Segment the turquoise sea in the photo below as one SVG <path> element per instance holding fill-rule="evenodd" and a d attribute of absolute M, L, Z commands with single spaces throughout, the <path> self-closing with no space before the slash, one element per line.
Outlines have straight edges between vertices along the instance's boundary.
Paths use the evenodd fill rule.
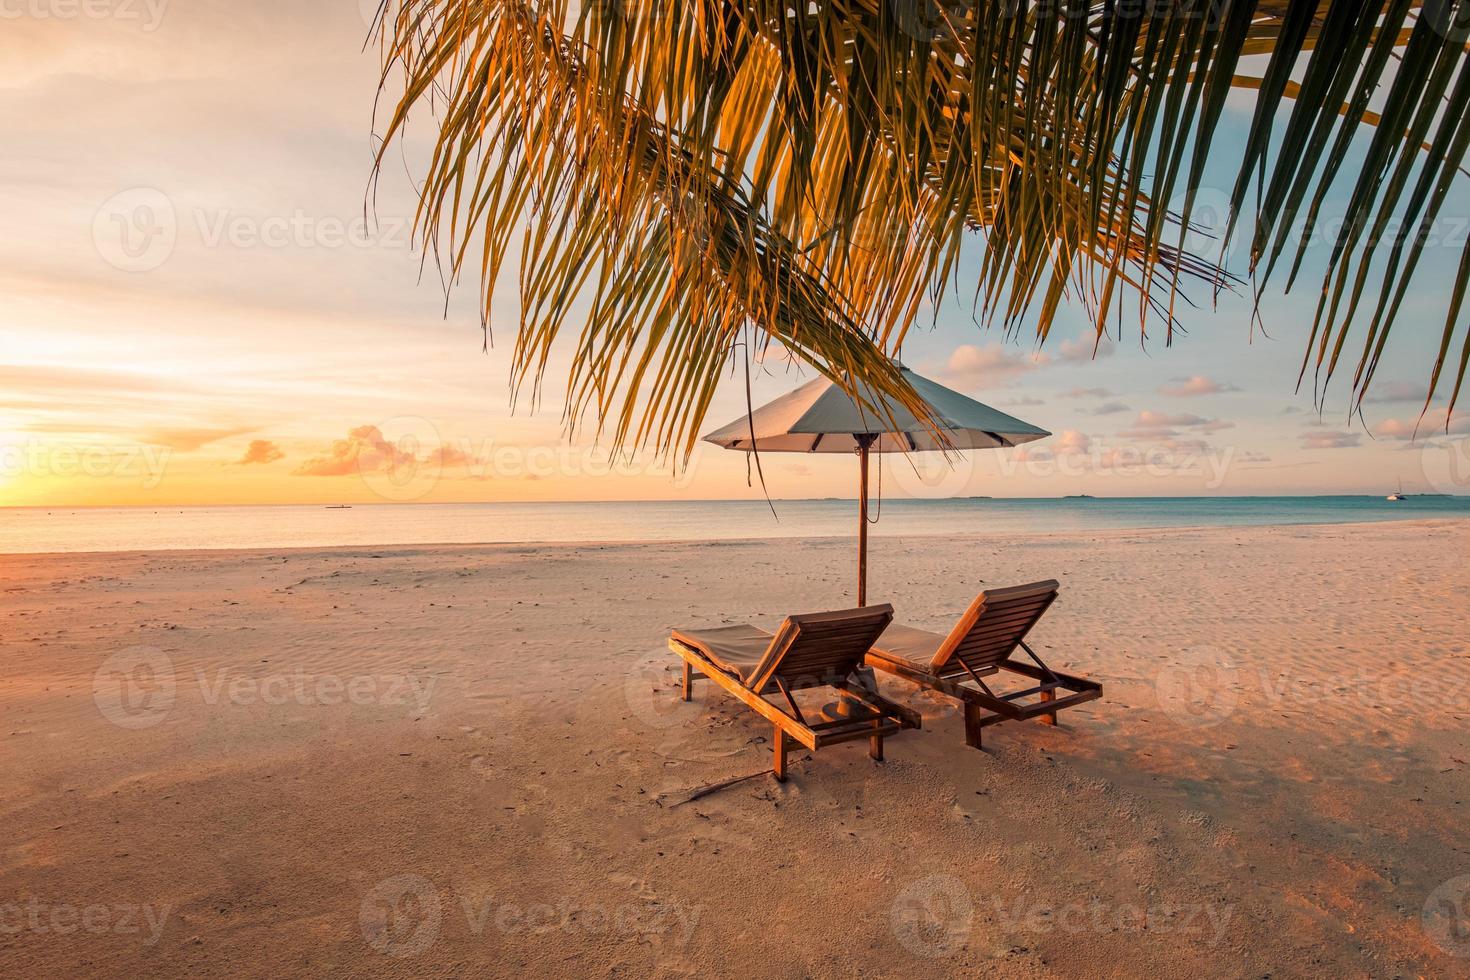
<path fill-rule="evenodd" d="M 535 542 L 607 542 L 851 536 L 856 533 L 856 503 L 850 500 L 775 500 L 775 516 L 763 500 L 560 503 L 376 504 L 334 510 L 320 505 L 77 509 L 15 508 L 0 510 L 0 553 L 220 549 Z M 994 533 L 1054 533 L 1100 529 L 1342 523 L 1413 519 L 1470 517 L 1470 497 L 1414 496 L 1397 503 L 1365 496 L 1259 497 L 884 500 L 873 535 L 935 536 Z"/>

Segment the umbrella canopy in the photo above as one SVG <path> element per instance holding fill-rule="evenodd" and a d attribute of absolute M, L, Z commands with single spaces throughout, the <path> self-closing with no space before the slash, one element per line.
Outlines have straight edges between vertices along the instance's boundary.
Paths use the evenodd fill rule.
<path fill-rule="evenodd" d="M 820 377 L 705 436 L 704 440 L 731 450 L 770 452 L 851 453 L 867 448 L 876 452 L 908 452 L 933 450 L 1007 448 L 1051 435 L 1045 430 L 1006 414 L 903 368 L 902 373 L 933 411 L 936 420 L 948 437 L 949 445 L 941 444 L 935 433 L 900 404 L 862 388 L 859 394 L 871 405 L 881 405 L 887 414 L 880 414 L 852 399 L 830 379 Z"/>
<path fill-rule="evenodd" d="M 871 391 L 859 390 L 869 405 L 883 405 L 884 415 L 860 404 L 829 379 L 821 377 L 705 436 L 705 440 L 731 450 L 768 452 L 857 453 L 860 458 L 859 514 L 858 606 L 866 605 L 866 568 L 868 513 L 868 459 L 870 452 L 903 452 L 1006 448 L 1041 439 L 1051 432 L 1005 414 L 901 367 L 905 377 L 931 409 L 936 422 L 947 437 L 946 443 L 902 406 Z"/>

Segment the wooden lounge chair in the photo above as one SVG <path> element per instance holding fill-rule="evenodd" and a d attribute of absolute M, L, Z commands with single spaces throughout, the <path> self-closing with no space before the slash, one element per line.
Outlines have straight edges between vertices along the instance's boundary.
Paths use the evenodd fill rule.
<path fill-rule="evenodd" d="M 1026 643 L 1024 639 L 1057 597 L 1058 582 L 1050 580 L 1027 585 L 981 592 L 947 636 L 901 625 L 891 626 L 867 654 L 867 665 L 963 701 L 966 744 L 980 749 L 982 728 L 1005 721 L 1040 717 L 1045 724 L 1056 725 L 1058 710 L 1101 697 L 1101 684 L 1051 670 Z M 1039 683 L 1011 693 L 997 694 L 984 679 L 1005 670 Z M 1018 646 L 1034 663 L 1011 659 Z M 1036 695 L 1034 703 L 1022 701 Z"/>
<path fill-rule="evenodd" d="M 777 780 L 785 782 L 788 738 L 812 750 L 856 739 L 869 738 L 871 758 L 883 759 L 883 739 L 907 728 L 920 728 L 919 713 L 880 697 L 859 672 L 865 655 L 893 618 L 892 606 L 886 605 L 787 617 L 774 634 L 749 625 L 672 631 L 668 647 L 683 659 L 683 700 L 690 701 L 695 669 L 772 722 L 774 729 L 774 773 Z M 809 722 L 798 704 L 793 692 L 816 687 L 832 687 L 847 708 L 842 717 Z M 785 706 L 768 699 L 767 694 L 781 696 Z"/>

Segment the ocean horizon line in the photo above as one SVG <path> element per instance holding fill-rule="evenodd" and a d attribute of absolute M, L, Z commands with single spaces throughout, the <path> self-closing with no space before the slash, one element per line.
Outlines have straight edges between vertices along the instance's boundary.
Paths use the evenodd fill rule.
<path fill-rule="evenodd" d="M 207 509 L 230 508 L 238 509 L 372 507 L 445 507 L 597 505 L 737 504 L 858 502 L 857 496 L 773 497 L 702 497 L 447 501 L 429 500 L 365 500 L 350 499 L 311 501 L 255 502 L 69 504 L 0 504 L 0 511 L 85 511 Z M 1201 501 L 1351 499 L 1383 500 L 1385 495 L 1375 491 L 1334 491 L 1313 493 L 1237 494 L 1139 494 L 1115 495 L 1086 493 L 1049 496 L 965 495 L 924 497 L 910 496 L 884 496 L 883 503 L 921 503 L 932 504 L 962 501 L 1029 502 L 1092 500 L 1103 501 Z M 1470 499 L 1470 493 L 1428 492 L 1405 492 L 1408 498 Z"/>

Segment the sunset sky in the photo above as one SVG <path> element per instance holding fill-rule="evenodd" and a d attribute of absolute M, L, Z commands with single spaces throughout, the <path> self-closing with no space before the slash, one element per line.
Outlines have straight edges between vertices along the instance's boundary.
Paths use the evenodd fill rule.
<path fill-rule="evenodd" d="M 113 0 L 95 5 L 14 6 L 0 31 L 0 115 L 8 148 L 0 162 L 0 274 L 6 341 L 0 353 L 0 505 L 68 505 L 747 497 L 745 457 L 708 447 L 681 476 L 644 458 L 610 467 L 588 436 L 564 442 L 555 364 L 541 411 L 510 413 L 508 359 L 515 309 L 513 281 L 499 282 L 496 347 L 483 354 L 473 281 L 453 294 L 447 318 L 437 274 L 409 246 L 412 160 L 389 167 L 376 201 L 377 225 L 363 229 L 378 57 L 363 47 L 372 0 L 175 0 Z M 1447 243 L 1426 256 L 1362 424 L 1347 424 L 1344 376 L 1318 417 L 1309 391 L 1293 391 L 1321 272 L 1315 265 L 1286 298 L 1274 279 L 1254 332 L 1245 296 L 1183 315 L 1189 335 L 1141 346 L 1135 323 L 1095 361 L 1080 311 L 1042 348 L 975 327 L 966 303 L 949 303 L 904 346 L 904 361 L 922 373 L 1058 434 L 1027 453 L 982 453 L 950 472 L 939 460 L 886 461 L 887 494 L 994 496 L 1318 493 L 1445 489 L 1431 472 L 1446 440 L 1409 441 L 1470 214 L 1464 194 L 1451 201 Z M 768 489 L 780 498 L 851 495 L 855 464 L 845 457 L 767 457 Z M 764 401 L 811 377 L 768 364 L 755 395 Z M 709 430 L 743 413 L 742 386 L 729 383 L 708 419 Z M 1225 177 L 1201 197 L 1207 208 L 1224 198 Z"/>

